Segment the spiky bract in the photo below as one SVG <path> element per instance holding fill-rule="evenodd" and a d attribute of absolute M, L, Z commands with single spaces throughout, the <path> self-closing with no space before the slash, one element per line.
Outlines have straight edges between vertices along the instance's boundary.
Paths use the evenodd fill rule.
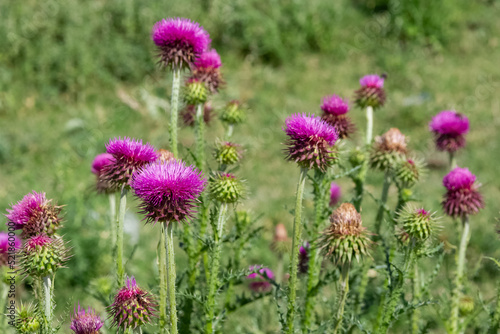
<path fill-rule="evenodd" d="M 189 105 L 193 105 L 202 104 L 206 102 L 208 97 L 206 85 L 201 81 L 195 78 L 190 78 L 186 83 L 183 91 L 183 95 L 185 103 Z"/>
<path fill-rule="evenodd" d="M 228 173 L 214 173 L 210 178 L 209 187 L 210 195 L 213 199 L 222 203 L 235 203 L 242 197 L 244 193 L 244 189 L 242 181 L 237 178 L 234 174 Z"/>
<path fill-rule="evenodd" d="M 31 334 L 38 333 L 40 328 L 40 324 L 35 308 L 32 304 L 25 304 L 21 303 L 19 307 L 16 310 L 16 315 L 15 328 L 17 333 L 22 334 Z"/>
<path fill-rule="evenodd" d="M 236 125 L 241 123 L 245 121 L 246 117 L 246 108 L 242 104 L 242 103 L 236 100 L 231 100 L 225 107 L 222 111 L 220 115 L 221 121 L 229 125 Z"/>
<path fill-rule="evenodd" d="M 475 184 L 476 176 L 470 172 L 467 168 L 456 167 L 443 178 L 443 184 L 447 190 L 442 203 L 445 213 L 452 217 L 464 217 L 473 214 L 475 214 L 484 207 L 484 203 L 482 195 L 478 192 L 478 185 Z"/>
<path fill-rule="evenodd" d="M 370 153 L 370 167 L 377 170 L 386 171 L 395 166 L 397 162 L 405 157 L 407 150 L 406 137 L 396 128 L 392 128 L 384 134 L 375 138 L 375 141 Z"/>
<path fill-rule="evenodd" d="M 54 274 L 59 268 L 63 267 L 69 258 L 68 249 L 61 236 L 57 236 L 49 237 L 45 235 L 39 235 L 28 238 L 20 251 L 20 266 L 23 274 L 39 278 Z"/>
<path fill-rule="evenodd" d="M 225 141 L 227 142 L 221 142 L 216 145 L 214 152 L 214 157 L 217 162 L 222 165 L 232 165 L 238 163 L 242 156 L 241 145 L 234 143 Z"/>
<path fill-rule="evenodd" d="M 414 159 L 399 159 L 396 163 L 394 169 L 394 174 L 395 180 L 397 184 L 400 189 L 405 188 L 410 188 L 414 186 L 421 178 L 426 172 L 425 164 L 424 160 L 412 158 Z"/>
<path fill-rule="evenodd" d="M 75 306 L 74 314 L 71 321 L 70 329 L 76 334 L 99 334 L 101 329 L 104 324 L 99 315 L 96 314 L 95 310 L 90 307 L 86 310 L 78 304 L 77 309 Z"/>
<path fill-rule="evenodd" d="M 418 208 L 408 203 L 398 214 L 397 218 L 397 222 L 402 228 L 401 238 L 404 242 L 408 239 L 414 240 L 417 244 L 421 244 L 433 235 L 437 228 L 436 217 L 435 219 L 434 214 L 422 208 Z"/>

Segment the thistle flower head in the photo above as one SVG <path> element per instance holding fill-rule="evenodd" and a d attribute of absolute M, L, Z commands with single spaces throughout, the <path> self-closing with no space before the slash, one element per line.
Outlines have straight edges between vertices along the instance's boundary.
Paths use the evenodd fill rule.
<path fill-rule="evenodd" d="M 425 163 L 420 159 L 412 158 L 414 159 L 401 159 L 396 162 L 394 169 L 395 180 L 397 184 L 400 189 L 405 188 L 410 188 L 414 186 L 421 178 L 426 172 Z"/>
<path fill-rule="evenodd" d="M 278 254 L 281 255 L 285 254 L 289 249 L 291 240 L 288 236 L 286 228 L 284 224 L 280 223 L 276 225 L 272 243 L 271 244 L 271 249 Z"/>
<path fill-rule="evenodd" d="M 15 235 L 11 236 L 9 236 L 9 234 L 5 232 L 0 232 L 0 267 L 5 266 L 8 264 L 8 259 L 9 253 L 14 253 L 19 249 L 20 249 L 22 244 L 20 239 L 16 236 Z"/>
<path fill-rule="evenodd" d="M 159 49 L 160 63 L 166 66 L 170 66 L 173 68 L 190 67 L 201 54 L 207 50 L 211 42 L 209 35 L 199 24 L 188 19 L 182 18 L 166 18 L 156 23 L 153 27 L 151 37 L 153 41 Z"/>
<path fill-rule="evenodd" d="M 242 103 L 236 100 L 231 100 L 225 107 L 222 111 L 220 115 L 221 121 L 229 125 L 234 125 L 241 124 L 246 118 L 246 111 Z"/>
<path fill-rule="evenodd" d="M 113 162 L 105 166 L 101 172 L 100 179 L 104 182 L 108 182 L 111 188 L 116 191 L 123 185 L 129 186 L 134 172 L 140 169 L 147 164 L 156 161 L 159 157 L 153 146 L 148 143 L 144 144 L 143 145 L 142 140 L 138 140 L 125 137 L 124 139 L 118 138 L 113 139 L 106 145 L 107 153 L 111 154 L 114 158 Z"/>
<path fill-rule="evenodd" d="M 175 158 L 173 154 L 173 153 L 165 149 L 158 149 L 156 153 L 157 153 L 158 157 L 158 161 L 163 162 L 168 162 L 176 159 Z"/>
<path fill-rule="evenodd" d="M 194 105 L 186 105 L 186 106 L 182 112 L 182 116 L 184 125 L 187 126 L 193 127 L 195 124 L 197 110 L 196 112 L 196 106 Z M 204 104 L 203 113 L 203 120 L 205 124 L 209 124 L 211 120 L 214 116 L 213 108 L 212 107 L 210 101 L 209 101 Z"/>
<path fill-rule="evenodd" d="M 30 334 L 37 333 L 40 328 L 40 323 L 36 315 L 35 308 L 32 304 L 25 304 L 21 303 L 19 307 L 16 310 L 16 321 L 15 323 L 16 333 L 23 334 Z"/>
<path fill-rule="evenodd" d="M 475 184 L 476 176 L 470 172 L 467 168 L 456 167 L 443 178 L 443 184 L 447 190 L 442 203 L 445 213 L 450 216 L 455 217 L 464 217 L 468 215 L 474 214 L 484 207 L 484 202 L 482 196 L 477 189 L 478 185 Z"/>
<path fill-rule="evenodd" d="M 77 309 L 75 306 L 74 314 L 71 321 L 70 329 L 76 334 L 99 334 L 100 330 L 103 326 L 103 322 L 93 309 L 89 307 L 86 311 L 83 307 L 82 309 L 78 303 Z"/>
<path fill-rule="evenodd" d="M 243 184 L 234 174 L 228 173 L 220 173 L 214 173 L 210 178 L 209 182 L 209 186 L 210 196 L 217 201 L 224 203 L 235 203 L 243 196 L 244 190 Z"/>
<path fill-rule="evenodd" d="M 323 171 L 328 167 L 332 165 L 334 158 L 332 154 L 333 152 L 331 148 L 334 145 L 338 138 L 335 128 L 328 124 L 320 118 L 313 115 L 301 114 L 294 114 L 287 118 L 283 129 L 289 138 L 286 143 L 287 147 L 287 160 L 296 162 L 300 167 L 307 168 L 316 168 Z"/>
<path fill-rule="evenodd" d="M 359 262 L 362 256 L 368 255 L 368 249 L 371 242 L 365 227 L 362 226 L 361 216 L 356 210 L 354 206 L 350 203 L 343 203 L 334 211 L 330 217 L 330 225 L 321 235 L 318 240 L 318 245 L 326 254 L 326 256 L 331 256 L 333 261 L 338 264 L 343 265 L 351 262 L 354 257 Z"/>
<path fill-rule="evenodd" d="M 96 175 L 96 189 L 98 193 L 111 193 L 115 191 L 109 184 L 106 180 L 102 180 L 100 176 L 104 168 L 114 162 L 114 159 L 112 155 L 108 153 L 101 153 L 95 157 L 91 167 L 91 172 Z"/>
<path fill-rule="evenodd" d="M 372 74 L 373 75 L 367 75 L 361 78 L 360 81 L 361 88 L 355 92 L 355 102 L 359 107 L 364 108 L 370 106 L 375 109 L 381 107 L 385 102 L 386 97 L 385 92 L 383 88 L 385 77 Z"/>
<path fill-rule="evenodd" d="M 192 166 L 187 166 L 184 162 L 177 160 L 171 160 L 166 162 L 159 161 L 147 165 L 134 175 L 131 186 L 137 196 L 142 202 L 140 206 L 147 222 L 148 223 L 166 222 L 167 224 L 173 221 L 181 222 L 193 217 L 194 209 L 198 197 L 205 188 L 206 181 L 202 173 Z"/>
<path fill-rule="evenodd" d="M 370 153 L 370 164 L 372 168 L 386 171 L 390 168 L 394 167 L 396 163 L 406 155 L 407 151 L 406 137 L 396 128 L 392 128 L 384 134 L 375 138 L 375 142 Z"/>
<path fill-rule="evenodd" d="M 20 266 L 22 269 L 24 274 L 36 277 L 43 277 L 49 275 L 53 275 L 59 268 L 63 267 L 69 258 L 68 249 L 62 238 L 58 236 L 50 237 L 42 234 L 28 238 L 20 251 Z"/>
<path fill-rule="evenodd" d="M 347 102 L 348 101 L 343 99 L 339 96 L 334 94 L 334 95 L 325 96 L 322 101 L 321 110 L 322 110 L 326 113 L 336 115 L 341 115 L 346 114 L 349 110 L 349 106 Z"/>
<path fill-rule="evenodd" d="M 22 229 L 21 238 L 25 239 L 35 235 L 42 234 L 53 235 L 61 226 L 62 219 L 59 216 L 61 209 L 61 207 L 54 205 L 51 200 L 47 200 L 45 193 L 38 193 L 34 191 L 26 195 L 17 203 L 13 205 L 11 209 L 7 209 L 8 214 L 6 216 L 9 222 L 13 222 L 16 229 Z"/>
<path fill-rule="evenodd" d="M 224 141 L 226 142 L 221 142 L 216 145 L 214 153 L 214 157 L 217 162 L 222 165 L 232 165 L 238 163 L 242 157 L 241 145 L 235 143 Z"/>
<path fill-rule="evenodd" d="M 257 293 L 262 293 L 270 291 L 272 288 L 272 284 L 266 279 L 274 279 L 274 274 L 269 268 L 257 266 L 256 265 L 248 268 L 253 271 L 258 271 L 247 276 L 247 279 L 251 280 L 249 286 L 251 290 Z"/>
<path fill-rule="evenodd" d="M 212 49 L 201 54 L 198 59 L 194 62 L 194 66 L 192 68 L 192 76 L 200 80 L 205 83 L 207 87 L 212 94 L 217 93 L 219 89 L 224 83 L 224 81 L 220 72 L 220 68 L 222 65 L 221 59 L 219 55 L 216 50 Z"/>
<path fill-rule="evenodd" d="M 341 197 L 341 188 L 337 183 L 333 182 L 332 182 L 330 186 L 330 200 L 329 205 L 332 207 L 334 207 L 339 201 Z"/>
<path fill-rule="evenodd" d="M 455 111 L 445 110 L 434 116 L 429 124 L 429 129 L 434 133 L 437 149 L 443 151 L 454 152 L 465 146 L 466 142 L 465 137 L 469 130 L 469 121 L 467 117 Z"/>
<path fill-rule="evenodd" d="M 204 82 L 194 77 L 190 77 L 186 82 L 184 89 L 184 101 L 189 105 L 194 105 L 201 104 L 205 103 L 208 97 L 207 93 L 207 89 Z"/>
<path fill-rule="evenodd" d="M 308 270 L 309 260 L 309 256 L 310 246 L 309 242 L 305 241 L 299 248 L 299 262 L 298 267 L 299 273 L 305 274 Z"/>
<path fill-rule="evenodd" d="M 351 134 L 355 132 L 355 125 L 351 120 L 346 114 L 349 110 L 349 106 L 346 100 L 343 99 L 336 95 L 331 95 L 323 98 L 323 102 L 321 108 L 323 111 L 322 119 L 335 128 L 340 139 L 348 138 Z"/>
<path fill-rule="evenodd" d="M 398 213 L 397 222 L 402 228 L 401 240 L 405 241 L 407 239 L 413 240 L 418 245 L 424 242 L 435 232 L 438 227 L 434 214 L 422 208 L 417 208 L 410 204 L 408 204 Z"/>
<path fill-rule="evenodd" d="M 156 304 L 152 295 L 148 292 L 141 289 L 137 284 L 134 277 L 127 278 L 126 286 L 122 287 L 115 296 L 113 304 L 109 307 L 112 320 L 112 326 L 120 328 L 124 330 L 131 328 L 132 329 L 151 323 L 154 317 L 156 317 Z"/>

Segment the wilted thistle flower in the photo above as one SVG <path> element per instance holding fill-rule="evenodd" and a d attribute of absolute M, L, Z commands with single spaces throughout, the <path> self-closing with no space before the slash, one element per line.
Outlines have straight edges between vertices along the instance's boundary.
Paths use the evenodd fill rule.
<path fill-rule="evenodd" d="M 9 253 L 13 254 L 13 253 L 17 252 L 18 249 L 20 249 L 22 244 L 20 239 L 16 236 L 13 236 L 9 237 L 8 233 L 4 232 L 0 232 L 0 267 L 5 266 L 8 264 L 8 259 Z"/>
<path fill-rule="evenodd" d="M 370 75 L 367 75 L 361 78 L 359 82 L 362 87 L 355 92 L 355 102 L 359 107 L 364 108 L 370 106 L 374 109 L 381 107 L 385 102 L 386 97 L 385 92 L 383 87 L 386 76 L 384 75 L 380 76 L 374 74 Z"/>
<path fill-rule="evenodd" d="M 323 171 L 328 167 L 332 165 L 334 159 L 332 147 L 338 138 L 335 128 L 324 121 L 320 118 L 313 115 L 301 114 L 293 114 L 285 120 L 285 126 L 283 129 L 289 138 L 286 143 L 287 160 L 296 162 L 301 168 L 316 168 Z"/>
<path fill-rule="evenodd" d="M 370 166 L 375 169 L 378 169 L 382 171 L 386 171 L 395 166 L 398 160 L 403 159 L 407 152 L 406 137 L 396 128 L 392 128 L 381 136 L 376 136 L 374 144 L 370 153 Z"/>
<path fill-rule="evenodd" d="M 337 184 L 334 182 L 332 182 L 330 186 L 330 200 L 329 205 L 332 207 L 334 207 L 339 201 L 341 197 L 341 187 Z"/>
<path fill-rule="evenodd" d="M 24 305 L 26 304 L 21 303 L 19 307 L 17 308 L 16 313 L 16 320 L 15 325 L 16 333 L 23 334 L 29 334 L 38 333 L 40 327 L 40 323 L 36 315 L 35 309 L 32 304 Z"/>
<path fill-rule="evenodd" d="M 159 222 L 169 223 L 174 221 L 181 222 L 193 217 L 195 205 L 200 194 L 205 188 L 206 182 L 202 173 L 192 166 L 187 166 L 184 162 L 177 160 L 171 160 L 167 162 L 156 162 L 146 166 L 134 175 L 131 186 L 137 197 L 142 200 L 140 206 L 147 222 L 155 224 Z"/>
<path fill-rule="evenodd" d="M 73 318 L 72 316 L 70 328 L 76 334 L 99 334 L 100 330 L 103 326 L 103 323 L 101 319 L 92 308 L 88 307 L 87 311 L 78 304 L 78 309 L 75 308 Z"/>
<path fill-rule="evenodd" d="M 359 263 L 361 256 L 368 255 L 368 248 L 371 242 L 365 227 L 362 226 L 361 216 L 356 210 L 354 206 L 350 203 L 343 203 L 334 211 L 330 217 L 330 225 L 320 236 L 318 240 L 318 246 L 325 252 L 326 256 L 331 256 L 334 263 L 342 265 L 350 263 L 354 257 Z"/>
<path fill-rule="evenodd" d="M 203 53 L 196 59 L 192 68 L 192 77 L 196 78 L 205 83 L 210 92 L 213 94 L 218 92 L 220 86 L 224 84 L 224 81 L 220 72 L 220 68 L 222 65 L 221 59 L 219 55 L 214 48 L 211 50 Z"/>
<path fill-rule="evenodd" d="M 100 193 L 110 193 L 114 191 L 110 186 L 107 181 L 103 180 L 100 176 L 104 168 L 105 167 L 110 164 L 115 160 L 112 155 L 108 153 L 101 153 L 96 156 L 93 161 L 91 168 L 91 172 L 96 175 L 96 190 Z"/>
<path fill-rule="evenodd" d="M 322 117 L 326 122 L 335 127 L 339 138 L 342 139 L 349 137 L 355 130 L 355 126 L 350 119 L 346 114 L 349 110 L 349 106 L 347 102 L 337 95 L 332 95 L 330 96 L 325 96 L 322 103 L 321 108 L 324 112 Z"/>
<path fill-rule="evenodd" d="M 271 244 L 271 249 L 279 255 L 282 255 L 289 251 L 291 242 L 291 240 L 288 236 L 286 228 L 284 224 L 280 223 L 276 225 L 272 243 Z"/>
<path fill-rule="evenodd" d="M 222 165 L 232 165 L 238 163 L 242 156 L 241 145 L 235 143 L 224 141 L 226 142 L 221 142 L 216 145 L 214 152 L 214 157 L 217 162 Z"/>
<path fill-rule="evenodd" d="M 187 105 L 183 111 L 182 114 L 183 121 L 186 126 L 194 126 L 196 117 L 196 106 L 192 105 Z M 209 124 L 214 115 L 213 109 L 210 102 L 206 102 L 204 105 L 203 114 L 203 121 L 207 124 Z"/>
<path fill-rule="evenodd" d="M 113 304 L 109 307 L 112 320 L 112 326 L 120 328 L 123 330 L 132 329 L 151 323 L 154 317 L 156 317 L 156 304 L 152 295 L 148 292 L 143 290 L 138 286 L 134 277 L 127 278 L 126 286 L 122 287 L 115 296 Z"/>
<path fill-rule="evenodd" d="M 221 121 L 230 125 L 236 125 L 242 123 L 246 118 L 246 111 L 242 103 L 236 100 L 231 100 L 225 107 L 222 111 L 220 115 Z"/>
<path fill-rule="evenodd" d="M 455 111 L 444 110 L 434 116 L 429 124 L 429 128 L 434 134 L 437 148 L 441 151 L 447 151 L 451 153 L 455 152 L 466 145 L 465 135 L 469 130 L 469 121 L 467 117 Z"/>
<path fill-rule="evenodd" d="M 119 138 L 110 140 L 106 146 L 107 152 L 113 156 L 114 160 L 103 168 L 100 178 L 103 182 L 108 182 L 110 186 L 115 190 L 116 190 L 125 185 L 129 187 L 133 173 L 149 163 L 156 161 L 159 157 L 153 146 L 148 143 L 144 144 L 143 145 L 142 140 L 137 140 L 126 137 L 123 139 Z"/>
<path fill-rule="evenodd" d="M 209 184 L 209 189 L 210 195 L 213 199 L 222 203 L 236 203 L 243 195 L 244 190 L 243 183 L 234 175 L 230 173 L 225 173 L 219 172 L 214 174 L 210 177 Z"/>
<path fill-rule="evenodd" d="M 410 188 L 414 186 L 421 178 L 426 171 L 425 167 L 425 163 L 420 159 L 401 159 L 396 162 L 394 169 L 394 174 L 396 182 L 399 188 Z"/>
<path fill-rule="evenodd" d="M 443 184 L 447 190 L 442 203 L 445 213 L 452 217 L 465 217 L 465 216 L 477 213 L 484 205 L 482 195 L 477 191 L 478 185 L 475 184 L 476 176 L 470 172 L 467 168 L 456 167 L 443 178 Z"/>
<path fill-rule="evenodd" d="M 310 244 L 306 241 L 300 246 L 299 251 L 299 262 L 298 267 L 299 273 L 305 274 L 308 271 L 309 259 Z"/>
<path fill-rule="evenodd" d="M 151 37 L 159 50 L 160 63 L 166 66 L 170 66 L 174 68 L 191 67 L 196 59 L 204 52 L 206 51 L 211 42 L 209 35 L 199 24 L 188 19 L 182 18 L 166 18 L 156 23 L 153 27 Z"/>
<path fill-rule="evenodd" d="M 189 105 L 194 105 L 201 104 L 206 102 L 208 97 L 206 88 L 203 82 L 196 78 L 189 78 L 186 82 L 184 89 L 183 95 L 185 103 Z"/>
<path fill-rule="evenodd" d="M 23 274 L 36 277 L 43 277 L 54 274 L 59 268 L 63 267 L 69 258 L 68 249 L 63 239 L 59 236 L 49 237 L 45 235 L 37 235 L 26 240 L 24 245 L 20 251 L 20 266 L 23 270 Z"/>
<path fill-rule="evenodd" d="M 6 216 L 9 222 L 15 223 L 15 229 L 22 229 L 21 238 L 25 239 L 40 234 L 53 235 L 61 226 L 62 219 L 59 216 L 61 210 L 61 206 L 54 205 L 51 200 L 46 199 L 45 193 L 38 193 L 34 191 L 26 195 L 25 195 L 21 201 L 13 205 L 11 209 L 7 209 L 8 214 Z"/>
<path fill-rule="evenodd" d="M 173 153 L 165 149 L 158 149 L 156 153 L 157 153 L 158 157 L 158 161 L 163 162 L 168 162 L 176 159 L 175 158 L 173 154 Z"/>
<path fill-rule="evenodd" d="M 413 240 L 418 244 L 422 243 L 430 237 L 435 231 L 437 227 L 436 218 L 435 220 L 434 214 L 422 208 L 417 208 L 410 204 L 408 204 L 398 213 L 397 222 L 402 228 L 401 238 L 403 242 L 408 239 Z"/>
<path fill-rule="evenodd" d="M 249 286 L 251 290 L 257 293 L 262 293 L 270 291 L 272 288 L 272 284 L 266 279 L 274 279 L 274 274 L 269 268 L 257 266 L 251 266 L 249 269 L 255 272 L 258 268 L 258 272 L 247 275 L 247 279 L 251 280 Z"/>

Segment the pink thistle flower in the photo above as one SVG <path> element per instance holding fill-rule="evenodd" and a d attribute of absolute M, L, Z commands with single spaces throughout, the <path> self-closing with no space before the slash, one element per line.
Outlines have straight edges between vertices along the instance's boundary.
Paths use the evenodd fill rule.
<path fill-rule="evenodd" d="M 323 102 L 321 108 L 324 112 L 322 117 L 324 121 L 333 126 L 334 126 L 337 131 L 339 138 L 342 139 L 349 137 L 355 130 L 355 126 L 350 119 L 346 114 L 349 110 L 349 106 L 347 102 L 337 95 L 332 95 L 323 97 Z"/>
<path fill-rule="evenodd" d="M 182 18 L 166 18 L 156 23 L 153 27 L 151 37 L 153 41 L 159 49 L 160 62 L 166 66 L 171 66 L 172 68 L 191 67 L 196 59 L 208 48 L 211 42 L 209 35 L 199 24 L 188 19 Z"/>
<path fill-rule="evenodd" d="M 22 244 L 20 239 L 16 236 L 15 235 L 11 236 L 9 236 L 9 234 L 5 232 L 0 232 L 0 267 L 5 266 L 8 264 L 8 259 L 9 253 L 13 253 L 17 252 L 18 249 L 20 249 Z"/>
<path fill-rule="evenodd" d="M 25 239 L 42 233 L 49 235 L 53 235 L 60 227 L 61 219 L 58 215 L 60 215 L 61 207 L 54 205 L 51 200 L 46 199 L 45 193 L 38 193 L 34 191 L 26 195 L 25 195 L 21 201 L 11 206 L 13 208 L 7 210 L 8 214 L 6 216 L 9 222 L 13 222 L 16 229 L 22 229 L 21 238 Z"/>
<path fill-rule="evenodd" d="M 101 178 L 101 174 L 105 167 L 111 164 L 115 161 L 114 157 L 108 153 L 101 153 L 96 156 L 93 161 L 91 168 L 91 172 L 96 175 L 96 189 L 98 193 L 111 193 L 117 191 L 109 185 L 110 184 Z"/>
<path fill-rule="evenodd" d="M 214 48 L 201 54 L 199 58 L 195 60 L 194 65 L 192 68 L 192 77 L 196 78 L 200 80 L 205 83 L 210 92 L 213 94 L 218 92 L 220 86 L 224 85 L 224 81 L 220 72 L 220 68 L 222 65 L 221 59 L 219 55 Z"/>
<path fill-rule="evenodd" d="M 127 279 L 126 286 L 122 287 L 115 296 L 113 304 L 109 307 L 112 320 L 112 326 L 121 328 L 124 330 L 131 328 L 132 329 L 151 323 L 152 318 L 156 317 L 156 304 L 152 295 L 148 292 L 143 290 L 138 286 L 134 277 L 131 277 Z"/>
<path fill-rule="evenodd" d="M 444 110 L 434 116 L 429 124 L 429 129 L 434 133 L 437 149 L 441 151 L 455 152 L 466 145 L 465 135 L 469 130 L 469 121 L 467 117 L 455 111 Z"/>
<path fill-rule="evenodd" d="M 329 205 L 332 207 L 334 207 L 339 201 L 341 197 L 341 187 L 337 184 L 334 182 L 332 182 L 330 186 L 330 200 Z"/>
<path fill-rule="evenodd" d="M 321 118 L 306 114 L 294 114 L 287 118 L 283 129 L 290 139 L 286 142 L 287 148 L 287 160 L 294 161 L 302 168 L 316 168 L 324 171 L 328 167 L 332 165 L 334 159 L 331 148 L 338 139 L 338 135 L 334 127 L 325 122 Z"/>
<path fill-rule="evenodd" d="M 349 106 L 346 100 L 344 100 L 339 96 L 334 94 L 334 95 L 325 96 L 322 101 L 321 109 L 326 113 L 336 115 L 341 115 L 346 114 L 349 110 Z"/>
<path fill-rule="evenodd" d="M 106 145 L 107 153 L 111 154 L 114 159 L 101 170 L 100 181 L 109 183 L 109 188 L 115 191 L 119 189 L 122 186 L 129 186 L 134 172 L 140 169 L 149 163 L 156 161 L 159 157 L 159 156 L 154 147 L 148 143 L 144 144 L 143 145 L 142 140 L 138 140 L 125 137 L 124 139 L 118 138 L 113 139 Z"/>
<path fill-rule="evenodd" d="M 385 102 L 386 97 L 385 92 L 383 87 L 385 78 L 385 75 L 380 76 L 372 74 L 371 75 L 367 75 L 361 78 L 360 81 L 361 88 L 355 92 L 355 102 L 359 107 L 364 108 L 370 106 L 375 109 L 381 107 Z"/>
<path fill-rule="evenodd" d="M 268 268 L 258 266 L 254 265 L 255 266 L 250 266 L 250 270 L 254 271 L 258 270 L 259 271 L 248 275 L 247 279 L 251 280 L 249 286 L 251 290 L 257 293 L 262 293 L 269 292 L 272 288 L 272 284 L 267 280 L 269 279 L 274 280 L 275 277 L 273 272 Z"/>
<path fill-rule="evenodd" d="M 96 314 L 95 310 L 90 307 L 86 310 L 78 304 L 78 308 L 75 307 L 74 314 L 71 321 L 70 329 L 76 334 L 96 334 L 100 333 L 100 329 L 102 328 L 104 324 L 100 317 Z"/>
<path fill-rule="evenodd" d="M 132 183 L 132 187 L 135 192 L 136 196 L 143 200 L 140 206 L 142 210 L 141 213 L 145 214 L 147 223 L 151 223 L 164 222 L 168 224 L 173 221 L 181 222 L 193 217 L 195 204 L 199 196 L 206 186 L 206 180 L 201 172 L 192 166 L 188 166 L 183 162 L 175 160 L 164 162 L 155 162 L 144 167 L 141 171 L 134 175 Z"/>
<path fill-rule="evenodd" d="M 445 213 L 452 217 L 464 217 L 471 214 L 474 214 L 484 207 L 484 202 L 482 196 L 477 189 L 478 187 L 475 183 L 477 177 L 466 168 L 456 167 L 443 178 L 443 184 L 447 190 L 442 203 Z"/>
<path fill-rule="evenodd" d="M 305 274 L 308 271 L 309 259 L 310 244 L 306 241 L 300 246 L 299 251 L 299 262 L 298 266 L 299 270 L 299 273 Z"/>
<path fill-rule="evenodd" d="M 386 77 L 382 76 L 383 77 L 373 74 L 369 75 L 366 75 L 359 80 L 359 82 L 362 87 L 379 88 L 383 88 L 385 78 Z"/>

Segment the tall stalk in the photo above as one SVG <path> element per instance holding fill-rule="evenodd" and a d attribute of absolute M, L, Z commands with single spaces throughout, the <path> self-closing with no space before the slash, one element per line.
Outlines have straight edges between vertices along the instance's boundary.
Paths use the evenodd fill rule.
<path fill-rule="evenodd" d="M 176 269 L 175 262 L 174 245 L 172 223 L 169 223 L 165 231 L 165 247 L 167 251 L 167 285 L 169 306 L 170 324 L 170 334 L 178 334 L 177 325 L 176 291 L 175 285 L 176 283 Z"/>
<path fill-rule="evenodd" d="M 297 188 L 296 199 L 295 214 L 293 228 L 293 234 L 292 249 L 290 261 L 290 271 L 288 303 L 288 308 L 286 320 L 286 332 L 289 334 L 294 334 L 294 325 L 296 306 L 296 292 L 298 264 L 298 246 L 300 242 L 302 219 L 301 221 L 302 206 L 302 202 L 306 177 L 307 175 L 308 169 L 302 168 L 300 172 Z"/>
<path fill-rule="evenodd" d="M 389 172 L 386 172 L 385 174 L 383 187 L 381 196 L 380 203 L 376 218 L 375 225 L 375 231 L 378 237 L 379 236 L 380 236 L 382 224 L 385 212 L 385 207 L 387 202 L 389 189 L 390 188 L 391 180 Z"/>
<path fill-rule="evenodd" d="M 161 224 L 161 230 L 159 246 L 158 252 L 159 256 L 158 266 L 159 270 L 160 281 L 159 292 L 159 333 L 163 334 L 167 333 L 167 306 L 166 308 L 167 298 L 166 265 L 167 261 L 166 234 L 166 221 Z"/>
<path fill-rule="evenodd" d="M 117 226 L 116 225 L 116 194 L 111 192 L 108 196 L 109 202 L 109 217 L 111 224 L 111 235 L 113 251 L 113 257 L 116 256 L 116 249 L 117 244 L 116 236 L 117 238 L 116 230 Z"/>
<path fill-rule="evenodd" d="M 342 274 L 340 283 L 338 296 L 339 300 L 339 304 L 337 309 L 336 318 L 336 325 L 332 334 L 336 334 L 342 326 L 344 311 L 346 301 L 349 290 L 349 263 L 343 265 L 341 270 Z"/>
<path fill-rule="evenodd" d="M 449 152 L 449 160 L 450 170 L 454 169 L 457 165 L 456 157 L 455 152 Z"/>
<path fill-rule="evenodd" d="M 49 275 L 42 278 L 42 304 L 41 304 L 44 317 L 44 322 L 43 326 L 44 332 L 48 333 L 52 333 L 53 306 L 53 284 L 51 276 Z"/>
<path fill-rule="evenodd" d="M 469 234 L 470 228 L 468 215 L 462 218 L 463 227 L 461 240 L 457 256 L 456 257 L 457 270 L 454 281 L 454 288 L 452 292 L 451 311 L 449 331 L 451 333 L 458 333 L 459 323 L 459 302 L 463 287 L 464 275 L 464 269 L 466 261 L 466 252 L 467 246 L 469 239 Z"/>
<path fill-rule="evenodd" d="M 419 273 L 418 268 L 418 264 L 416 263 L 414 264 L 413 273 L 412 287 L 413 289 L 413 301 L 418 301 L 421 297 Z M 411 314 L 411 333 L 414 334 L 418 334 L 420 333 L 419 326 L 420 315 L 420 311 L 418 308 L 414 308 Z"/>
<path fill-rule="evenodd" d="M 179 97 L 181 80 L 181 68 L 173 68 L 173 81 L 172 85 L 171 106 L 170 136 L 170 142 L 171 150 L 175 158 L 178 158 L 178 136 L 177 132 L 178 122 Z"/>
<path fill-rule="evenodd" d="M 366 111 L 367 124 L 366 135 L 366 145 L 370 145 L 372 140 L 373 132 L 373 107 L 369 106 L 367 106 Z"/>
<path fill-rule="evenodd" d="M 125 274 L 123 258 L 123 243 L 124 223 L 127 201 L 127 193 L 128 191 L 126 185 L 123 185 L 121 190 L 119 208 L 119 213 L 117 221 L 116 236 L 116 263 L 117 267 L 116 272 L 116 279 L 118 287 L 124 286 L 125 280 Z"/>

